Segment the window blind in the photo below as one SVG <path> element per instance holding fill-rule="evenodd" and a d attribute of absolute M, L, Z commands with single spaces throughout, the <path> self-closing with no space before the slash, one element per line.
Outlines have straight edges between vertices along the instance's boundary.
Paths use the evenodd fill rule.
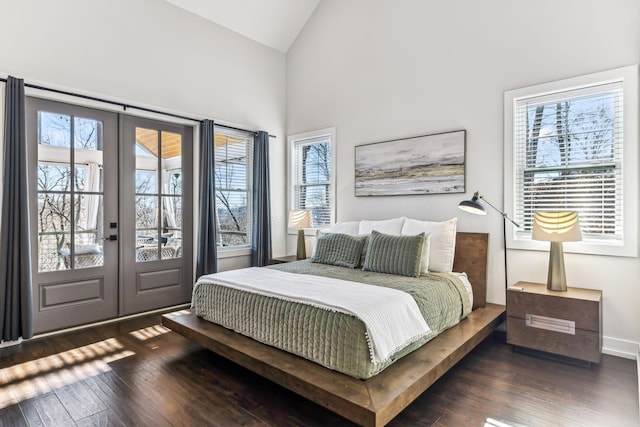
<path fill-rule="evenodd" d="M 292 175 L 293 179 L 292 209 L 307 209 L 312 211 L 313 227 L 331 226 L 333 199 L 332 179 L 331 138 L 330 134 L 316 137 L 294 141 L 292 149 L 293 160 L 292 165 L 293 171 Z"/>
<path fill-rule="evenodd" d="M 623 90 L 621 81 L 515 99 L 514 111 L 515 220 L 522 225 L 516 232 L 516 238 L 530 238 L 534 211 L 553 210 L 574 210 L 578 212 L 584 240 L 614 243 L 622 243 L 623 237 Z"/>
<path fill-rule="evenodd" d="M 216 222 L 218 230 L 218 246 L 244 246 L 251 243 L 251 213 L 252 151 L 253 139 L 251 135 L 215 127 L 214 141 L 216 208 Z"/>

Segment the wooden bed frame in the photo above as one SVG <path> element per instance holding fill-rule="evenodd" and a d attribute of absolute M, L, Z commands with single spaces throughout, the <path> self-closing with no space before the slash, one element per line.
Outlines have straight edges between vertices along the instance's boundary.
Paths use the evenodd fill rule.
<path fill-rule="evenodd" d="M 358 424 L 365 426 L 383 426 L 391 420 L 490 334 L 501 323 L 506 309 L 503 305 L 486 304 L 488 233 L 459 233 L 457 237 L 454 271 L 466 271 L 472 284 L 474 296 L 474 311 L 457 325 L 441 334 L 423 346 L 399 360 L 372 378 L 361 380 L 329 369 L 297 356 L 264 344 L 197 317 L 191 311 L 170 313 L 161 316 L 163 325 L 210 350 L 334 412 Z"/>

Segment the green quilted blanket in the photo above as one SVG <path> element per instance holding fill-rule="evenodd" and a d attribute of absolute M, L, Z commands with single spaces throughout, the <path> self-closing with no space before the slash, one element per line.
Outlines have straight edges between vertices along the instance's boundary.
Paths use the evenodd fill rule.
<path fill-rule="evenodd" d="M 350 315 L 220 286 L 202 284 L 195 288 L 192 304 L 198 316 L 264 343 L 308 359 L 327 367 L 354 377 L 366 379 L 378 373 L 398 359 L 419 347 L 445 330 L 455 325 L 471 311 L 471 304 L 464 286 L 457 277 L 447 274 L 434 274 L 413 278 L 312 263 L 308 260 L 266 267 L 301 274 L 300 281 L 307 274 L 330 277 L 402 290 L 412 295 L 432 332 L 428 335 L 395 353 L 390 360 L 380 363 L 372 363 L 366 336 L 366 328 L 362 321 Z"/>

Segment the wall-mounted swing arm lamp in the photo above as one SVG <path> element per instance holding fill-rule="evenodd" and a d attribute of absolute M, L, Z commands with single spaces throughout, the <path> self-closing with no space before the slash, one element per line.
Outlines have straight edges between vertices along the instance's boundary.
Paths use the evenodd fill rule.
<path fill-rule="evenodd" d="M 486 215 L 486 209 L 482 203 L 480 203 L 480 198 L 503 217 L 503 242 L 505 250 L 504 255 L 505 281 L 505 290 L 508 286 L 507 272 L 506 233 L 506 220 L 510 221 L 515 227 L 519 228 L 520 226 L 503 211 L 497 208 L 476 191 L 472 198 L 473 199 L 461 201 L 458 206 L 461 210 L 478 215 Z"/>

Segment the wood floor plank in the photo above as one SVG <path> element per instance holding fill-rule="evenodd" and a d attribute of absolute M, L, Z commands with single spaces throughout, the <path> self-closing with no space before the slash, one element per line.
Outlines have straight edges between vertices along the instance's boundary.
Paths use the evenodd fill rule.
<path fill-rule="evenodd" d="M 120 418 L 116 412 L 110 409 L 106 409 L 106 410 L 90 416 L 81 420 L 76 423 L 78 427 L 127 427 L 133 424 L 128 424 Z"/>
<path fill-rule="evenodd" d="M 0 427 L 25 427 L 28 425 L 20 408 L 19 405 L 13 405 L 1 408 L 0 410 Z"/>
<path fill-rule="evenodd" d="M 84 380 L 88 386 L 126 425 L 151 425 L 161 427 L 172 425 L 163 413 L 162 408 L 158 408 L 155 403 L 146 395 L 140 394 L 129 386 L 126 381 L 122 379 L 113 372 L 109 372 Z"/>
<path fill-rule="evenodd" d="M 70 426 L 75 426 L 75 423 L 58 398 L 53 392 L 44 396 L 28 400 L 20 404 L 26 420 L 30 427 L 41 427 L 57 426 L 61 427 Z"/>
<path fill-rule="evenodd" d="M 82 380 L 56 390 L 55 393 L 60 401 L 72 418 L 73 420 L 77 421 L 87 417 L 101 412 L 107 409 L 106 405 L 91 389 L 84 380 Z"/>

